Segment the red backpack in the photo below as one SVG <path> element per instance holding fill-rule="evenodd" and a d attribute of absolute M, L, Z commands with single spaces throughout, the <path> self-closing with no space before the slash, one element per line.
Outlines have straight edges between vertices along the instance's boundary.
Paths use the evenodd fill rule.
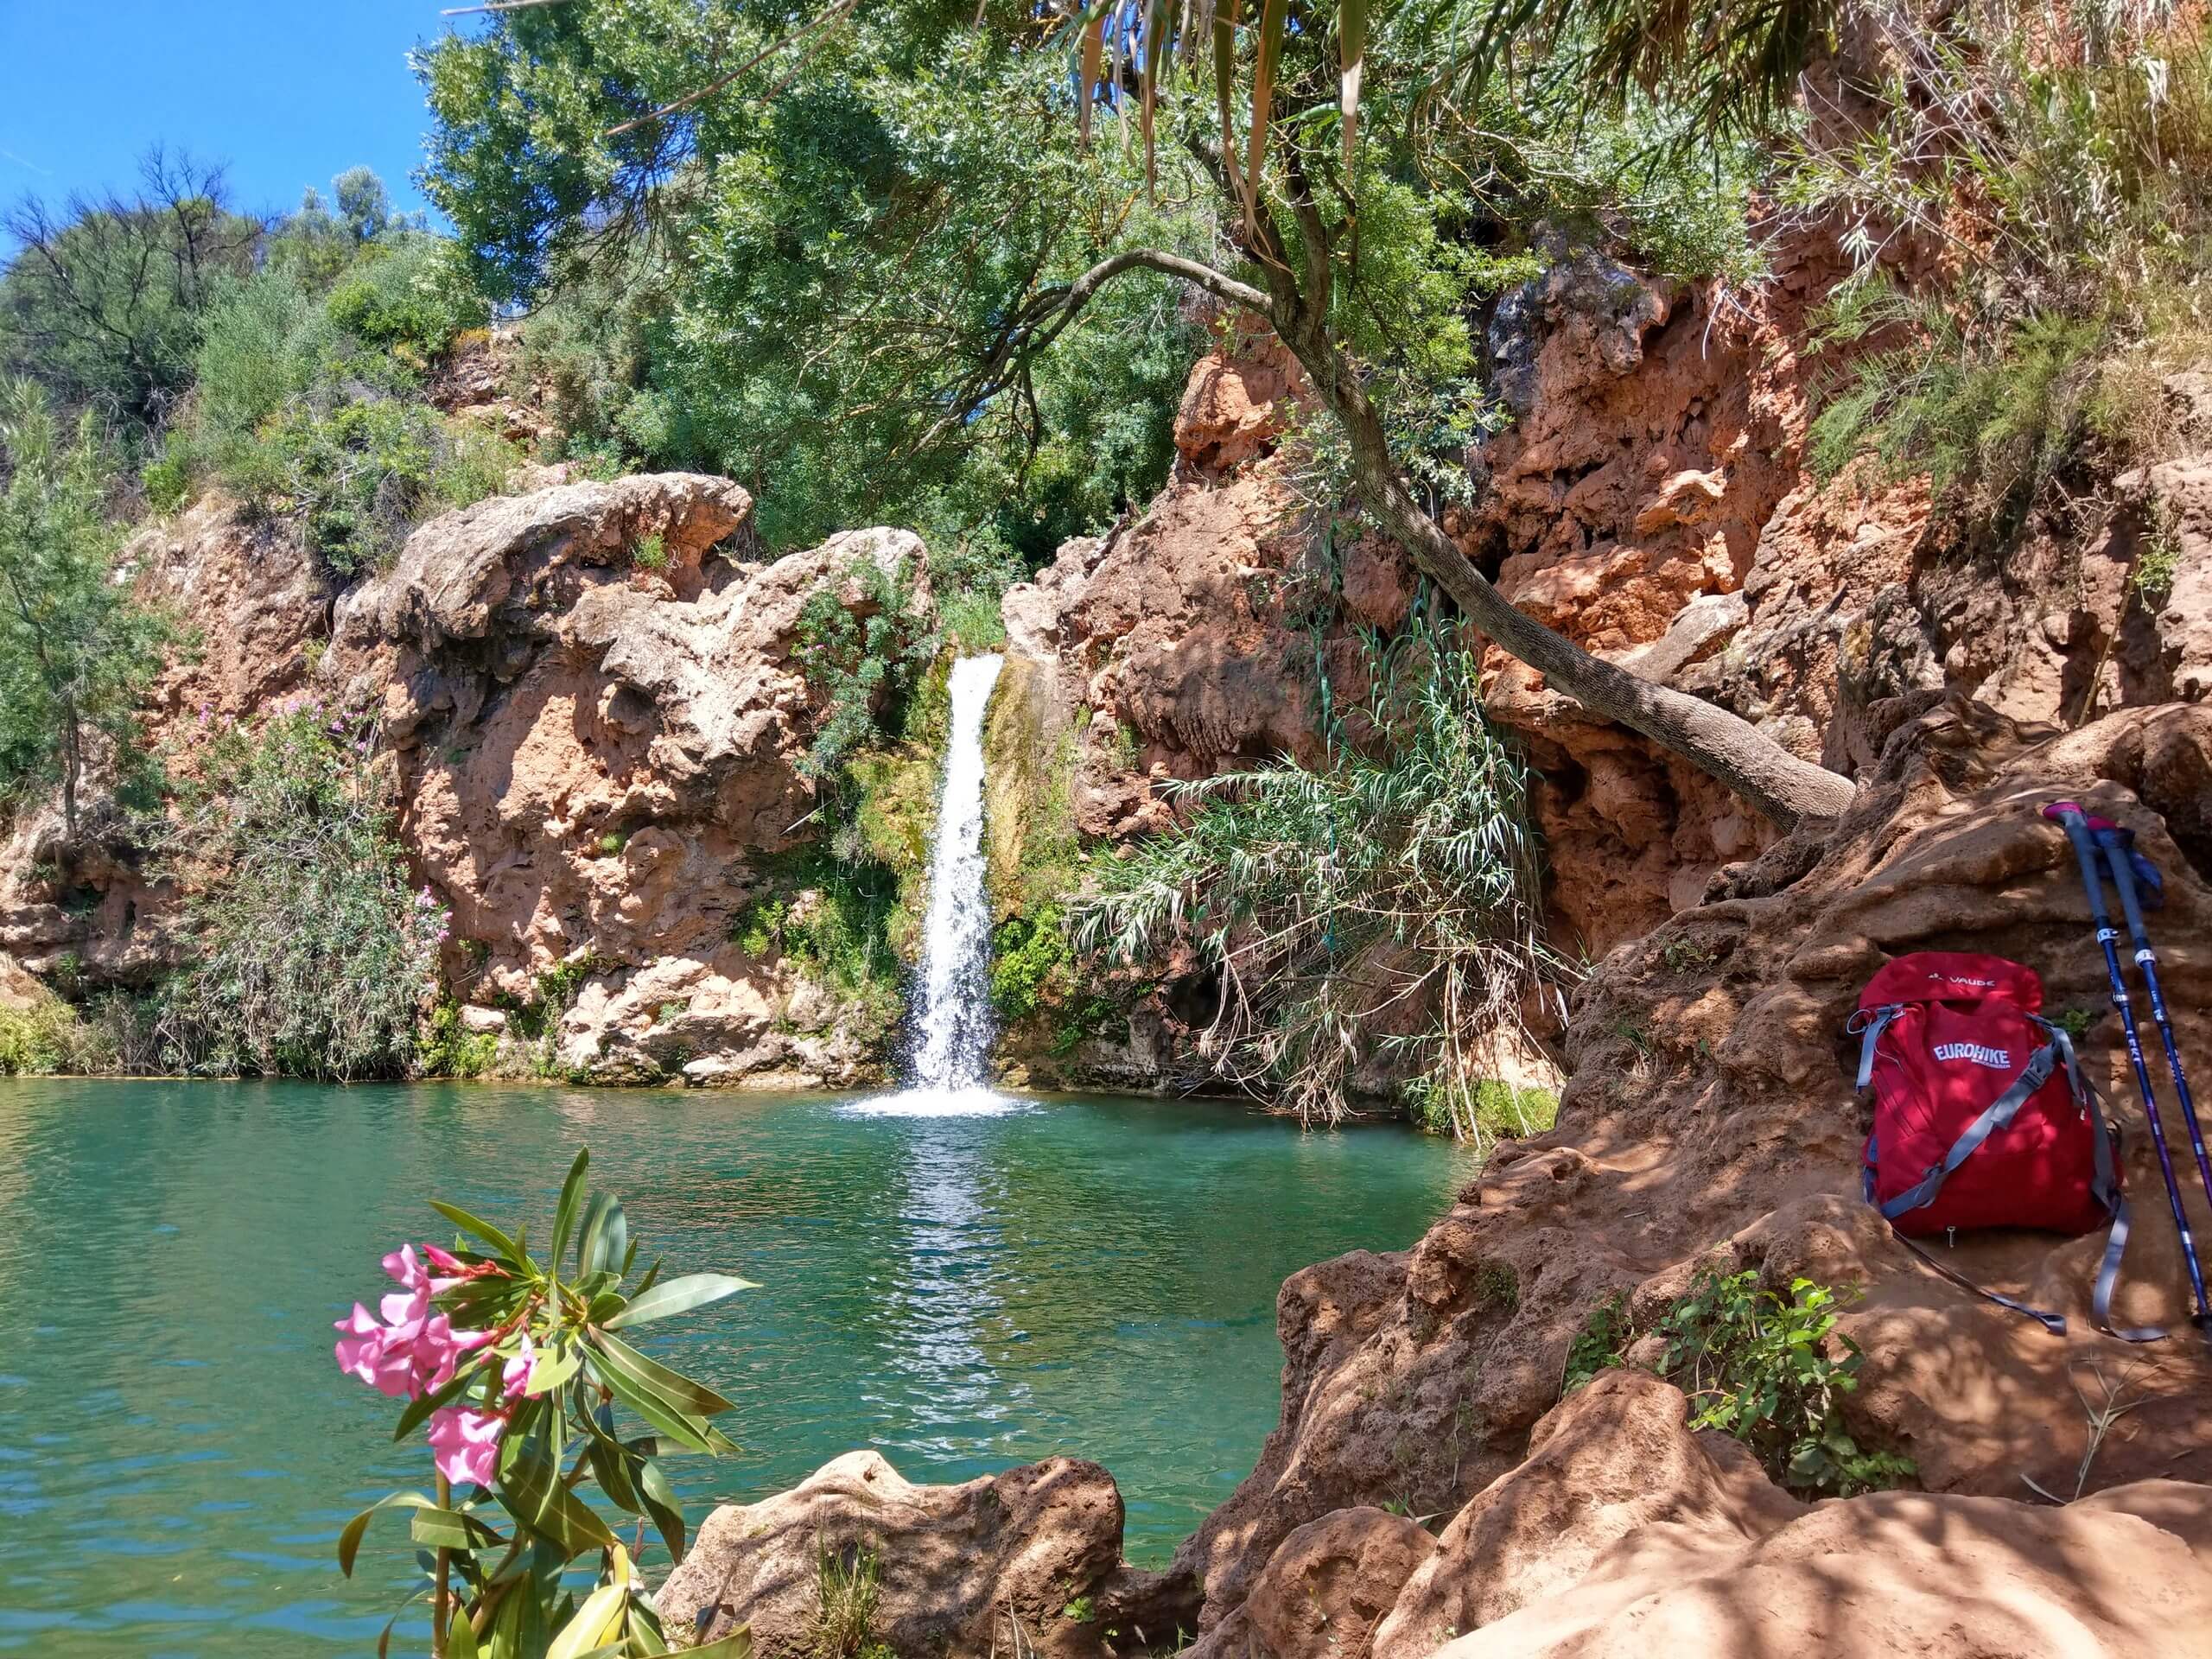
<path fill-rule="evenodd" d="M 2108 1306 L 2127 1232 L 2126 1211 L 2117 1179 L 2119 1138 L 2102 1121 L 2066 1032 L 2039 1017 L 2043 986 L 2033 969 L 1998 957 L 1961 952 L 1916 952 L 1891 961 L 1867 982 L 1849 1028 L 1862 1037 L 1857 1087 L 1874 1090 L 1873 1125 L 1862 1156 L 1864 1193 L 1901 1235 L 1924 1237 L 1973 1229 L 2013 1226 L 2078 1236 L 2110 1223 L 2111 1236 L 2092 1298 L 2096 1323 L 2109 1332 Z M 1980 1289 L 1916 1250 L 1944 1275 L 2063 1332 L 2063 1318 Z M 2112 1332 L 2145 1340 L 2157 1332 Z"/>

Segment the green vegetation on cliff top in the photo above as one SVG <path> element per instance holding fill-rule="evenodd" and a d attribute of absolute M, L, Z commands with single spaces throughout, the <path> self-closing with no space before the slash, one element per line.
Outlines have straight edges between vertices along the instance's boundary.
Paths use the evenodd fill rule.
<path fill-rule="evenodd" d="M 1514 359 L 1522 283 L 1579 250 L 1678 277 L 1715 277 L 1723 304 L 1776 247 L 1840 238 L 1847 276 L 1815 319 L 1828 368 L 1812 459 L 1825 470 L 1871 456 L 1930 472 L 1964 535 L 2014 534 L 2085 452 L 2140 462 L 2177 442 L 2160 378 L 2208 349 L 2203 273 L 2212 264 L 2212 60 L 2195 16 L 2129 12 L 2052 41 L 2014 8 L 1891 9 L 1864 19 L 1862 119 L 1800 120 L 1772 106 L 1806 53 L 1829 37 L 1824 7 L 1728 10 L 1696 51 L 1685 23 L 1631 5 L 1556 3 L 1522 17 L 1547 48 L 1503 54 L 1495 4 L 1393 12 L 1368 39 L 1356 143 L 1338 106 L 1352 10 L 1231 23 L 1213 69 L 1205 41 L 1149 60 L 1141 36 L 1107 39 L 1071 92 L 1080 32 L 1018 8 L 906 5 L 836 14 L 793 45 L 788 20 L 728 0 L 655 13 L 589 0 L 493 13 L 422 55 L 434 124 L 426 184 L 457 233 L 450 240 L 393 218 L 380 186 L 359 171 L 265 222 L 226 199 L 219 175 L 157 156 L 131 192 L 9 218 L 17 248 L 0 279 L 0 361 L 43 398 L 15 394 L 5 555 L 36 621 L 0 626 L 0 791 L 22 800 L 82 771 L 90 757 L 107 789 L 143 768 L 130 707 L 164 653 L 175 648 L 116 577 L 117 530 L 220 488 L 319 557 L 334 587 L 385 559 L 410 526 L 439 509 L 500 489 L 520 456 L 473 426 L 440 414 L 428 391 L 499 303 L 527 309 L 512 388 L 546 400 L 544 456 L 728 471 L 753 489 L 774 547 L 867 521 L 908 523 L 931 544 L 933 621 L 890 588 L 875 620 L 809 610 L 808 668 L 830 707 L 812 760 L 829 854 L 864 898 L 858 952 L 823 947 L 869 973 L 912 912 L 913 849 L 927 815 L 925 670 L 948 641 L 967 650 L 997 639 L 996 597 L 1065 536 L 1141 505 L 1172 462 L 1175 398 L 1192 354 L 1231 315 L 1263 302 L 1295 338 L 1326 408 L 1296 436 L 1307 498 L 1372 515 L 1437 514 L 1478 487 L 1468 442 L 1510 417 L 1500 372 Z M 1003 1013 L 1068 1007 L 1093 994 L 1056 923 L 1088 875 L 1068 794 L 1073 757 L 1036 747 L 1039 774 L 994 783 L 1021 833 L 1000 851 Z M 1137 874 L 1233 827 L 1288 884 L 1239 923 L 1288 943 L 1344 931 L 1309 895 L 1290 903 L 1300 865 L 1332 868 L 1350 807 L 1316 804 L 1409 759 L 1344 755 L 1313 776 L 1253 774 Z M 1248 1021 L 1251 1073 L 1299 1095 L 1343 1014 L 1306 996 L 1274 994 Z M 1424 1103 L 1452 1122 L 1482 1121 L 1465 1068 L 1433 1086 L 1449 1030 L 1401 1035 Z M 1375 443 L 1409 484 L 1411 506 L 1389 506 Z M 1514 816 L 1497 772 L 1475 822 Z M 2160 591 L 2154 534 L 2134 592 Z"/>

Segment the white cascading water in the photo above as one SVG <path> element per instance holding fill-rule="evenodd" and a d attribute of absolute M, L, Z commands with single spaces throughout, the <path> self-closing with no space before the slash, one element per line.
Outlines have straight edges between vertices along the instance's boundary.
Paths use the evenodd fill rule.
<path fill-rule="evenodd" d="M 950 735 L 931 857 L 927 907 L 907 1088 L 899 1095 L 857 1109 L 875 1113 L 912 1115 L 1013 1109 L 1015 1106 L 988 1089 L 988 1065 L 993 1034 L 988 985 L 989 906 L 985 887 L 983 727 L 988 704 L 1004 659 L 996 654 L 960 659 L 950 674 Z"/>

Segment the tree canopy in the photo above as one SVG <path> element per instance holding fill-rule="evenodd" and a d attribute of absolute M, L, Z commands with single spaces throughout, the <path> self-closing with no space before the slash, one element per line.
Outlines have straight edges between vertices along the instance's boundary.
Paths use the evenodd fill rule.
<path fill-rule="evenodd" d="M 426 181 L 486 279 L 524 297 L 644 244 L 674 276 L 664 324 L 677 347 L 647 378 L 711 377 L 722 396 L 685 399 L 692 438 L 774 502 L 791 482 L 763 465 L 798 433 L 834 431 L 843 442 L 804 448 L 838 482 L 798 491 L 810 528 L 938 491 L 983 500 L 1075 430 L 1094 384 L 1058 400 L 1051 376 L 1064 351 L 1175 289 L 1269 325 L 1300 358 L 1334 422 L 1338 489 L 1405 546 L 1485 634 L 1602 715 L 1624 721 L 1714 772 L 1778 819 L 1840 810 L 1850 785 L 1791 756 L 1733 715 L 1602 664 L 1499 599 L 1436 520 L 1467 475 L 1459 458 L 1491 410 L 1471 321 L 1484 300 L 1530 273 L 1529 250 L 1590 224 L 1659 264 L 1713 265 L 1729 257 L 1729 134 L 1772 85 L 1739 76 L 1738 99 L 1662 107 L 1638 102 L 1635 85 L 1710 78 L 1726 32 L 1706 51 L 1615 48 L 1611 84 L 1567 80 L 1558 66 L 1579 55 L 1603 63 L 1608 14 L 1558 6 L 1402 7 L 1369 22 L 1363 3 L 1329 14 L 1263 0 L 1255 18 L 1126 0 L 1065 13 L 931 4 L 801 15 L 726 0 L 674 6 L 568 1 L 499 12 L 483 34 L 443 41 L 419 65 L 439 124 Z M 1519 25 L 1543 34 L 1551 49 L 1533 65 L 1507 50 Z M 1356 58 L 1365 138 L 1346 120 Z M 1149 415 L 1165 420 L 1167 386 L 1156 385 Z"/>
<path fill-rule="evenodd" d="M 59 209 L 33 196 L 0 215 L 0 226 L 19 246 L 0 282 L 0 372 L 36 379 L 70 411 L 92 407 L 110 421 L 137 428 L 153 428 L 190 381 L 200 315 L 226 281 L 252 270 L 263 236 L 263 222 L 232 206 L 221 169 L 156 148 L 143 159 L 137 189 L 73 197 Z"/>

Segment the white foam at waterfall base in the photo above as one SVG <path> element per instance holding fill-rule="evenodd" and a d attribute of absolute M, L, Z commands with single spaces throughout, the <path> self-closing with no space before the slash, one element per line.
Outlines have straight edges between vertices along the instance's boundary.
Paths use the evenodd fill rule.
<path fill-rule="evenodd" d="M 985 885 L 983 725 L 991 693 L 1002 665 L 1002 657 L 988 655 L 956 661 L 949 675 L 950 734 L 931 858 L 922 958 L 915 990 L 918 1000 L 906 1090 L 842 1109 L 854 1116 L 922 1117 L 1007 1114 L 1032 1109 L 988 1088 L 988 1058 L 994 1034 L 988 983 L 990 912 Z"/>
<path fill-rule="evenodd" d="M 838 1116 L 854 1117 L 893 1118 L 925 1118 L 1009 1116 L 1036 1111 L 1034 1104 L 980 1086 L 957 1090 L 943 1090 L 923 1087 L 910 1088 L 893 1094 L 849 1103 L 836 1109 Z"/>

